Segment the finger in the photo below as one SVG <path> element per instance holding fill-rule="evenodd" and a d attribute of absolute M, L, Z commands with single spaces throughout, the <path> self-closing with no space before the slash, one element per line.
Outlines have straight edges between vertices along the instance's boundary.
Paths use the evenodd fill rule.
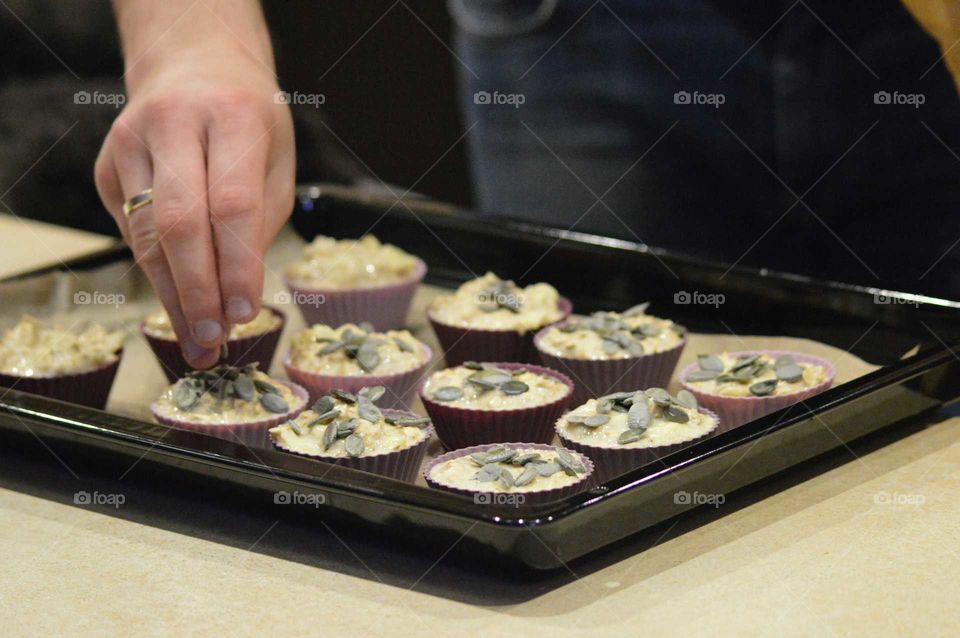
<path fill-rule="evenodd" d="M 217 254 L 220 288 L 227 320 L 236 323 L 251 321 L 259 310 L 263 287 L 264 223 L 264 195 L 269 133 L 252 116 L 247 122 L 222 118 L 213 123 L 211 128 L 208 156 L 210 214 Z"/>
<path fill-rule="evenodd" d="M 198 133 L 190 126 L 174 122 L 160 126 L 147 142 L 151 150 L 154 170 L 153 191 L 153 220 L 175 284 L 181 307 L 195 341 L 204 347 L 218 347 L 226 335 L 206 195 L 206 168 L 203 149 Z"/>
<path fill-rule="evenodd" d="M 142 191 L 152 182 L 153 177 L 147 149 L 129 129 L 114 127 L 120 135 L 111 134 L 104 150 L 103 162 L 97 160 L 97 182 L 109 211 L 115 218 L 134 254 L 137 263 L 145 273 L 168 315 L 185 358 L 192 367 L 199 368 L 208 367 L 217 362 L 218 350 L 203 348 L 191 338 L 180 304 L 173 278 L 158 239 L 156 228 L 152 222 L 153 206 L 147 206 L 133 212 L 129 220 L 121 208 L 125 200 Z M 116 189 L 119 184 L 119 197 Z"/>

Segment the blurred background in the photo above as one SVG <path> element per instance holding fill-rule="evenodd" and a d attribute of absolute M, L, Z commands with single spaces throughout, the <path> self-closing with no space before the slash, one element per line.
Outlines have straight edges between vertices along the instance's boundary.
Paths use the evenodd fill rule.
<path fill-rule="evenodd" d="M 692 2 L 635 0 L 451 0 L 450 4 L 436 0 L 336 2 L 266 0 L 263 5 L 274 38 L 280 83 L 284 90 L 324 96 L 323 105 L 293 104 L 297 132 L 299 181 L 393 183 L 455 204 L 633 240 L 732 264 L 774 268 L 851 282 L 960 297 L 960 272 L 955 249 L 960 233 L 960 100 L 937 46 L 898 0 Z M 78 102 L 77 94 L 122 93 L 122 65 L 109 1 L 4 0 L 0 9 L 0 211 L 115 235 L 113 221 L 100 209 L 91 169 L 102 140 L 119 106 Z M 514 40 L 484 33 L 473 22 L 505 7 L 519 13 L 554 7 L 550 18 Z M 477 108 L 469 96 L 489 89 L 524 93 L 528 102 L 521 108 Z M 623 153 L 628 170 L 600 170 L 607 158 L 587 147 L 603 135 Z M 677 94 L 711 93 L 725 94 L 722 108 L 684 104 Z M 923 95 L 923 105 L 884 103 L 883 95 Z M 595 199 L 623 172 L 605 200 L 624 220 L 605 214 Z M 616 123 L 611 129 L 592 127 L 593 115 Z"/>

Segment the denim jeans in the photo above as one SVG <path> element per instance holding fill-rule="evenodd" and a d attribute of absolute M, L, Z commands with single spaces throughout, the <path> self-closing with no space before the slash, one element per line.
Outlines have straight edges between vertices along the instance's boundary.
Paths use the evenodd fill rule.
<path fill-rule="evenodd" d="M 808 0 L 803 3 L 772 0 L 448 0 L 454 23 L 465 125 L 470 127 L 469 154 L 478 207 L 484 212 L 621 237 L 724 261 L 803 272 L 866 284 L 960 292 L 953 243 L 960 239 L 960 100 L 935 45 L 896 0 Z"/>

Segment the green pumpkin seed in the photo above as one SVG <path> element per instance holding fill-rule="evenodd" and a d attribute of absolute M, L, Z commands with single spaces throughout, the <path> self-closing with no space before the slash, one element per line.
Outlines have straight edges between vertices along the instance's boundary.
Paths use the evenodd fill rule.
<path fill-rule="evenodd" d="M 177 386 L 174 391 L 174 400 L 178 408 L 182 410 L 188 410 L 195 406 L 200 400 L 201 394 L 197 389 L 185 383 L 181 382 Z"/>
<path fill-rule="evenodd" d="M 498 463 L 507 462 L 513 459 L 517 455 L 517 451 L 512 449 L 498 448 L 487 452 L 487 463 Z"/>
<path fill-rule="evenodd" d="M 532 464 L 528 464 L 515 480 L 515 486 L 521 487 L 529 484 L 539 475 L 536 465 Z"/>
<path fill-rule="evenodd" d="M 239 374 L 234 382 L 234 392 L 238 398 L 247 401 L 253 399 L 255 392 L 255 387 L 250 377 L 245 374 Z"/>
<path fill-rule="evenodd" d="M 769 379 L 771 380 L 762 381 L 751 385 L 749 389 L 752 394 L 756 396 L 765 396 L 769 395 L 775 391 L 778 382 L 777 379 Z"/>
<path fill-rule="evenodd" d="M 368 396 L 358 396 L 358 414 L 360 418 L 371 423 L 378 423 L 382 417 L 382 412 L 373 403 Z"/>
<path fill-rule="evenodd" d="M 432 398 L 437 401 L 444 402 L 448 402 L 455 401 L 463 397 L 463 392 L 460 388 L 453 386 L 446 386 L 438 389 L 433 393 Z"/>
<path fill-rule="evenodd" d="M 335 419 L 339 414 L 340 410 L 338 408 L 334 408 L 318 415 L 314 420 L 309 423 L 309 426 L 326 425 Z"/>
<path fill-rule="evenodd" d="M 280 414 L 288 412 L 290 409 L 287 403 L 280 394 L 268 393 L 261 395 L 260 400 L 261 405 L 269 412 Z"/>
<path fill-rule="evenodd" d="M 591 428 L 595 428 L 603 425 L 609 422 L 610 418 L 609 416 L 601 414 L 589 416 L 583 420 L 582 425 Z"/>
<path fill-rule="evenodd" d="M 500 391 L 509 396 L 524 394 L 530 389 L 527 384 L 516 380 L 511 380 L 500 386 Z"/>
<path fill-rule="evenodd" d="M 331 395 L 344 402 L 351 404 L 356 403 L 357 397 L 352 393 L 345 390 L 337 389 L 331 391 Z"/>
<path fill-rule="evenodd" d="M 539 453 L 531 452 L 532 453 L 518 454 L 511 459 L 511 464 L 518 466 L 526 465 L 540 460 L 541 456 Z"/>
<path fill-rule="evenodd" d="M 548 462 L 546 463 L 540 463 L 532 464 L 536 469 L 539 475 L 543 477 L 549 477 L 562 469 L 559 464 L 555 462 Z"/>
<path fill-rule="evenodd" d="M 804 371 L 800 366 L 794 363 L 788 363 L 775 368 L 775 371 L 777 378 L 786 382 L 794 382 L 801 379 Z"/>
<path fill-rule="evenodd" d="M 643 302 L 645 303 L 638 304 L 624 311 L 621 316 L 629 318 L 630 317 L 641 315 L 645 315 L 650 304 L 650 302 Z"/>
<path fill-rule="evenodd" d="M 332 341 L 326 344 L 317 351 L 317 356 L 324 356 L 340 350 L 345 346 L 344 341 Z"/>
<path fill-rule="evenodd" d="M 695 370 L 688 374 L 685 380 L 688 382 L 700 382 L 712 380 L 717 378 L 721 374 L 714 370 Z"/>
<path fill-rule="evenodd" d="M 369 341 L 366 341 L 357 351 L 355 357 L 358 364 L 364 371 L 369 373 L 374 371 L 381 362 L 381 358 L 377 346 Z"/>
<path fill-rule="evenodd" d="M 651 415 L 646 401 L 634 403 L 629 409 L 627 417 L 628 428 L 631 430 L 645 430 L 649 424 L 651 419 Z"/>
<path fill-rule="evenodd" d="M 270 393 L 279 395 L 280 393 L 279 389 L 269 383 L 263 381 L 259 379 L 253 379 L 254 386 L 259 392 L 265 394 Z"/>
<path fill-rule="evenodd" d="M 326 413 L 334 409 L 336 405 L 336 401 L 329 395 L 324 395 L 317 400 L 312 406 L 312 410 L 320 414 Z"/>
<path fill-rule="evenodd" d="M 394 337 L 394 341 L 400 351 L 410 353 L 415 353 L 415 350 L 413 346 L 405 340 L 398 337 Z"/>
<path fill-rule="evenodd" d="M 476 480 L 482 483 L 490 482 L 496 480 L 500 477 L 500 466 L 495 463 L 488 463 L 481 468 L 474 476 Z"/>
<path fill-rule="evenodd" d="M 638 441 L 639 441 L 643 433 L 635 430 L 628 429 L 620 434 L 618 438 L 618 444 L 624 445 Z"/>
<path fill-rule="evenodd" d="M 689 420 L 689 416 L 687 412 L 678 406 L 671 405 L 663 409 L 663 415 L 666 420 L 678 423 L 687 423 Z"/>
<path fill-rule="evenodd" d="M 724 365 L 722 360 L 716 355 L 702 354 L 698 356 L 698 364 L 701 370 L 707 370 L 714 371 L 719 373 L 724 371 Z"/>
<path fill-rule="evenodd" d="M 513 487 L 515 482 L 512 473 L 506 468 L 501 468 L 500 476 L 498 477 L 501 483 L 508 488 Z"/>
<path fill-rule="evenodd" d="M 696 397 L 693 394 L 686 390 L 680 390 L 676 397 L 676 402 L 681 406 L 691 410 L 697 409 L 698 405 Z"/>
<path fill-rule="evenodd" d="M 326 426 L 322 439 L 323 446 L 325 451 L 331 447 L 337 438 L 338 426 L 336 422 L 331 422 Z"/>
<path fill-rule="evenodd" d="M 362 438 L 356 434 L 352 434 L 344 440 L 344 447 L 347 453 L 352 457 L 358 457 L 364 452 L 364 442 Z"/>

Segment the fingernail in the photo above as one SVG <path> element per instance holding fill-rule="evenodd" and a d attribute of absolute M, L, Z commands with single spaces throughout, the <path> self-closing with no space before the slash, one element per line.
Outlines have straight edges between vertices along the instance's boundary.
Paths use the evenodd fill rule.
<path fill-rule="evenodd" d="M 249 317 L 253 309 L 251 304 L 247 299 L 239 297 L 231 297 L 226 304 L 226 314 L 228 319 L 233 322 L 239 322 Z"/>
<path fill-rule="evenodd" d="M 188 340 L 182 344 L 182 348 L 185 358 L 191 365 L 195 365 L 205 354 L 209 350 L 190 340 Z"/>
<path fill-rule="evenodd" d="M 223 334 L 223 330 L 219 322 L 214 320 L 202 320 L 197 322 L 193 326 L 193 332 L 195 339 L 201 343 L 213 343 L 219 341 Z"/>

